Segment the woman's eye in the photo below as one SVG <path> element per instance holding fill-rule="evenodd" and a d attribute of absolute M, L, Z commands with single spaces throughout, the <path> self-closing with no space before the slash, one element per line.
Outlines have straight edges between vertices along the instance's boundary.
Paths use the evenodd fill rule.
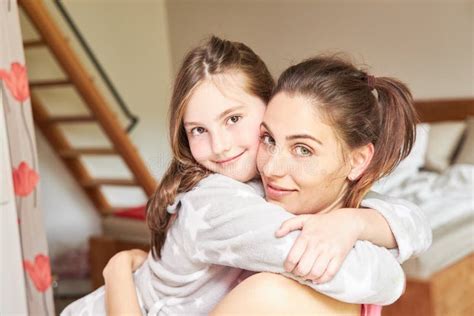
<path fill-rule="evenodd" d="M 262 143 L 266 145 L 273 145 L 271 146 L 275 145 L 275 141 L 274 140 L 271 136 L 267 134 L 263 134 L 260 138 Z"/>
<path fill-rule="evenodd" d="M 198 136 L 205 132 L 205 129 L 202 127 L 196 127 L 194 128 L 190 131 L 193 136 Z"/>
<path fill-rule="evenodd" d="M 305 157 L 311 156 L 312 154 L 312 152 L 307 148 L 303 146 L 297 146 L 295 149 L 295 153 L 300 156 Z"/>
<path fill-rule="evenodd" d="M 234 115 L 230 117 L 229 118 L 227 121 L 228 124 L 232 125 L 236 123 L 241 120 L 242 116 L 238 115 Z"/>

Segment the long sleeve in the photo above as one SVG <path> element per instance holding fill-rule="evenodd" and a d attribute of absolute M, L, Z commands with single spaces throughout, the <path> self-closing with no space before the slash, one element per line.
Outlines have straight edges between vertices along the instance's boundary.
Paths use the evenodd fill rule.
<path fill-rule="evenodd" d="M 427 250 L 430 246 L 432 242 L 432 231 L 428 220 L 419 207 L 408 201 L 379 194 L 375 192 L 369 192 L 363 200 L 361 204 L 362 206 L 371 208 L 376 210 L 385 218 L 391 229 L 397 243 L 398 247 L 390 250 L 400 264 L 411 257 L 419 254 Z"/>
<path fill-rule="evenodd" d="M 182 226 L 186 250 L 196 262 L 209 263 L 235 267 L 253 271 L 266 271 L 282 274 L 333 298 L 350 303 L 361 303 L 385 305 L 390 304 L 397 300 L 404 291 L 405 281 L 403 270 L 387 249 L 376 246 L 367 241 L 358 241 L 346 258 L 339 271 L 331 281 L 323 284 L 314 284 L 284 271 L 283 264 L 299 233 L 293 232 L 282 238 L 276 238 L 275 233 L 282 222 L 295 216 L 278 206 L 267 202 L 255 192 L 252 187 L 225 177 L 214 175 L 212 179 L 206 179 L 194 190 L 181 197 L 178 221 L 178 225 Z"/>

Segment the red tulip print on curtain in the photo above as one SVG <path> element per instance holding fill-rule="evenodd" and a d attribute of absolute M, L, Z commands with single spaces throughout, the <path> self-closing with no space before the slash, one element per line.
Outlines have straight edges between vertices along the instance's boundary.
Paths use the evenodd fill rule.
<path fill-rule="evenodd" d="M 15 99 L 20 102 L 24 102 L 28 99 L 30 95 L 29 90 L 27 72 L 26 67 L 17 62 L 11 63 L 11 71 L 9 72 L 5 70 L 0 69 L 0 78 L 5 82 L 6 86 L 9 90 Z"/>
<path fill-rule="evenodd" d="M 28 196 L 35 188 L 39 180 L 39 176 L 37 172 L 33 169 L 31 169 L 25 161 L 22 161 L 17 169 L 13 169 L 13 177 L 14 189 L 15 195 L 19 196 L 24 197 Z"/>
<path fill-rule="evenodd" d="M 19 198 L 17 202 L 18 214 L 18 221 L 20 225 L 20 232 L 22 231 L 22 227 L 21 222 L 23 205 L 22 200 L 34 191 L 38 182 L 40 178 L 38 174 L 34 169 L 30 168 L 26 161 L 22 161 L 18 167 L 13 169 L 13 179 L 14 191 L 15 195 Z"/>
<path fill-rule="evenodd" d="M 5 85 L 10 92 L 14 99 L 20 102 L 21 109 L 21 113 L 23 124 L 28 137 L 26 138 L 28 139 L 33 166 L 34 169 L 37 170 L 37 166 L 32 134 L 27 123 L 25 112 L 25 108 L 22 103 L 29 99 L 30 95 L 29 87 L 28 82 L 27 70 L 25 66 L 17 62 L 12 62 L 10 71 L 0 69 L 0 79 L 2 79 Z M 34 187 L 35 192 L 34 201 L 34 205 L 37 206 L 37 196 L 36 187 Z"/>
<path fill-rule="evenodd" d="M 33 263 L 25 259 L 23 262 L 24 267 L 27 272 L 29 277 L 32 281 L 38 291 L 42 293 L 43 298 L 43 302 L 45 310 L 45 315 L 49 315 L 47 308 L 47 305 L 45 293 L 50 287 L 52 283 L 51 269 L 49 257 L 43 254 L 37 254 Z"/>

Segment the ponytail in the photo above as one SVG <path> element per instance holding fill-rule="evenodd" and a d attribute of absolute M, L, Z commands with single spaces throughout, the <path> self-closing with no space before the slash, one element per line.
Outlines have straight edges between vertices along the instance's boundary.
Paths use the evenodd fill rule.
<path fill-rule="evenodd" d="M 413 99 L 411 93 L 405 84 L 396 79 L 387 77 L 375 77 L 367 76 L 369 89 L 373 88 L 376 95 L 376 105 L 380 113 L 381 121 L 381 125 L 374 145 L 375 149 L 374 155 L 369 166 L 358 180 L 352 183 L 346 198 L 346 205 L 353 207 L 359 207 L 361 201 L 370 189 L 374 182 L 391 173 L 402 160 L 407 157 L 411 150 L 416 139 L 416 124 L 418 121 L 417 115 L 413 105 Z"/>

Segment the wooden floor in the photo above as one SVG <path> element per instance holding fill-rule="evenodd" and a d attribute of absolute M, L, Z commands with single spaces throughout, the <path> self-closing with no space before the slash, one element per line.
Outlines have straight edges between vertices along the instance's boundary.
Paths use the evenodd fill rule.
<path fill-rule="evenodd" d="M 427 281 L 408 280 L 406 290 L 404 294 L 397 302 L 389 306 L 383 308 L 382 316 L 402 316 L 406 315 L 433 316 L 474 316 L 474 254 L 472 254 L 451 266 L 435 274 Z"/>

